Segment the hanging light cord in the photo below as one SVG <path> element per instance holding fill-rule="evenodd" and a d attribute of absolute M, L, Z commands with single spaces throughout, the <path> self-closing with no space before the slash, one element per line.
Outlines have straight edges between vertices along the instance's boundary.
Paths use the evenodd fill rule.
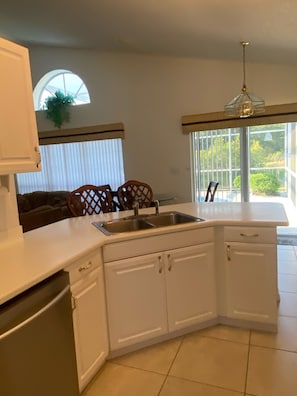
<path fill-rule="evenodd" d="M 243 48 L 243 83 L 242 92 L 245 93 L 246 93 L 247 90 L 246 85 L 246 77 L 245 60 L 245 49 L 248 44 L 249 46 L 249 42 L 243 42 L 242 40 L 241 44 Z"/>

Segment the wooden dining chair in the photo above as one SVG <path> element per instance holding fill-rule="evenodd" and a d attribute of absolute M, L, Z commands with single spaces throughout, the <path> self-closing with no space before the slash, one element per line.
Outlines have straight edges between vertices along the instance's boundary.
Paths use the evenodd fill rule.
<path fill-rule="evenodd" d="M 214 181 L 210 181 L 208 186 L 204 202 L 213 202 L 214 200 L 215 194 L 217 190 L 219 183 L 220 182 Z"/>
<path fill-rule="evenodd" d="M 76 217 L 81 216 L 104 213 L 111 212 L 113 209 L 113 204 L 111 192 L 109 185 L 100 186 L 90 185 L 83 185 L 70 193 L 67 199 L 67 203 L 72 215 Z"/>
<path fill-rule="evenodd" d="M 133 205 L 138 202 L 140 208 L 150 207 L 153 199 L 153 192 L 151 186 L 148 184 L 140 181 L 134 180 L 127 180 L 123 185 L 119 186 L 117 191 L 118 197 L 119 202 L 123 210 L 128 210 L 133 209 Z"/>

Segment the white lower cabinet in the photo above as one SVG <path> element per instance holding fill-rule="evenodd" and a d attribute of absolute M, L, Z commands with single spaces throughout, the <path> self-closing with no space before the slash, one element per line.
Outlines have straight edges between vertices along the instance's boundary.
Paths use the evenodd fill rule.
<path fill-rule="evenodd" d="M 164 253 L 166 266 L 165 266 L 168 315 L 168 323 L 169 331 L 173 331 L 199 323 L 217 317 L 216 304 L 216 283 L 215 278 L 214 255 L 213 253 L 214 247 L 213 243 L 206 244 L 179 249 Z"/>
<path fill-rule="evenodd" d="M 257 230 L 241 230 L 239 234 L 239 238 L 233 237 L 243 242 L 231 241 L 225 241 L 225 255 L 226 297 L 227 317 L 251 322 L 276 324 L 277 316 L 277 258 L 276 245 L 274 242 L 274 237 L 270 238 L 269 230 L 262 230 L 258 228 Z"/>
<path fill-rule="evenodd" d="M 213 252 L 213 242 L 200 245 L 182 248 L 109 262 L 105 264 L 106 287 L 108 298 L 107 304 L 108 312 L 110 343 L 111 351 L 131 345 L 216 317 L 216 291 Z"/>
<path fill-rule="evenodd" d="M 79 383 L 80 391 L 82 391 L 106 360 L 108 353 L 108 340 L 104 281 L 102 260 L 100 254 L 94 254 L 77 262 L 66 269 L 70 274 L 70 281 L 73 300 L 73 320 Z"/>
<path fill-rule="evenodd" d="M 105 264 L 105 268 L 107 299 L 107 307 L 108 315 L 110 344 L 111 350 L 130 345 L 167 333 L 166 306 L 162 258 L 162 254 L 149 254 L 149 255 L 116 261 Z"/>

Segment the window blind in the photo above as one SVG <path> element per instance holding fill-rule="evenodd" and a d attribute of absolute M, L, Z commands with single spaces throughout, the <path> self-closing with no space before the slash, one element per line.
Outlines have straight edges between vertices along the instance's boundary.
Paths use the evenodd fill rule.
<path fill-rule="evenodd" d="M 85 184 L 104 185 L 109 183 L 114 190 L 125 181 L 122 145 L 122 139 L 108 139 L 106 140 L 60 144 L 44 145 L 40 147 L 42 162 L 42 172 L 37 172 L 21 173 L 16 175 L 18 193 L 25 193 L 33 191 L 45 191 L 66 190 L 71 191 Z"/>

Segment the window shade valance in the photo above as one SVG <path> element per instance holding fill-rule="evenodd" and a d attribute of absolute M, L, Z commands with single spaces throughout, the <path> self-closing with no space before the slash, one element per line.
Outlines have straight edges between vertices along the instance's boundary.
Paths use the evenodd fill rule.
<path fill-rule="evenodd" d="M 297 122 L 297 103 L 292 103 L 290 104 L 274 105 L 265 107 L 265 113 L 246 118 L 232 118 L 225 116 L 224 112 L 220 112 L 200 114 L 184 116 L 182 118 L 182 125 L 183 133 L 197 132 L 202 131 L 220 129 L 242 127 L 258 125 L 264 125 L 288 122 Z"/>
<path fill-rule="evenodd" d="M 78 142 L 120 138 L 123 139 L 125 138 L 124 127 L 123 123 L 114 123 L 112 124 L 98 125 L 83 127 L 67 129 L 44 131 L 38 133 L 39 137 L 39 145 L 55 144 L 64 143 Z"/>

